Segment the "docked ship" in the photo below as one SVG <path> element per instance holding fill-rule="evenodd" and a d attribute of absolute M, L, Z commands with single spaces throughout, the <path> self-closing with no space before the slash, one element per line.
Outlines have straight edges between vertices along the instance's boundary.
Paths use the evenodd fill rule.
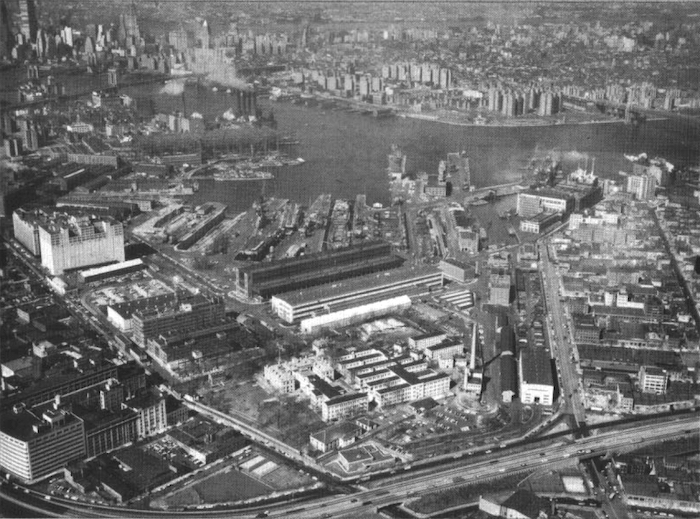
<path fill-rule="evenodd" d="M 214 173 L 213 177 L 215 181 L 232 181 L 255 180 L 265 180 L 274 178 L 273 174 L 269 172 L 257 170 L 231 170 L 227 171 L 223 171 Z"/>
<path fill-rule="evenodd" d="M 349 237 L 348 228 L 350 220 L 350 203 L 346 200 L 340 199 L 336 199 L 333 208 L 331 218 L 331 223 L 328 236 L 329 247 L 333 249 L 345 247 L 349 245 Z"/>
<path fill-rule="evenodd" d="M 314 229 L 326 227 L 327 221 L 330 212 L 332 196 L 331 194 L 320 194 L 310 206 L 302 225 L 301 230 L 306 236 L 310 236 L 313 232 Z"/>
<path fill-rule="evenodd" d="M 392 151 L 388 156 L 388 166 L 387 171 L 391 180 L 400 180 L 406 175 L 406 162 L 407 158 L 405 154 L 398 145 L 392 144 Z"/>

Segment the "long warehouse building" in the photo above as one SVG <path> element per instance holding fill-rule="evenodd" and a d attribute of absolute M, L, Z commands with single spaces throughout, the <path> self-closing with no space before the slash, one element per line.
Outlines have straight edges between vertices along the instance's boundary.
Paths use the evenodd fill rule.
<path fill-rule="evenodd" d="M 434 267 L 413 267 L 392 270 L 314 287 L 304 290 L 298 290 L 273 296 L 271 300 L 272 309 L 282 320 L 291 323 L 314 316 L 368 304 L 383 299 L 393 298 L 402 295 L 416 296 L 428 293 L 434 288 L 441 287 L 443 283 L 443 273 Z"/>
<path fill-rule="evenodd" d="M 308 255 L 298 258 L 292 258 L 266 263 L 258 263 L 241 267 L 236 270 L 236 292 L 239 297 L 246 298 L 261 297 L 265 299 L 277 294 L 308 288 L 349 278 L 391 269 L 401 266 L 404 260 L 393 253 L 390 243 L 374 241 L 331 251 Z"/>

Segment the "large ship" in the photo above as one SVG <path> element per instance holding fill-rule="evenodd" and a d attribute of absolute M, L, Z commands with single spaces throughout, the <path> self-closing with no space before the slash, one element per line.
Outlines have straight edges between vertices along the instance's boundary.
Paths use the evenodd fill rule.
<path fill-rule="evenodd" d="M 391 180 L 400 180 L 406 175 L 406 156 L 399 146 L 392 144 L 392 151 L 388 156 L 388 166 L 387 171 Z"/>
<path fill-rule="evenodd" d="M 320 194 L 317 198 L 310 206 L 303 223 L 301 229 L 305 234 L 306 236 L 310 236 L 313 232 L 314 229 L 326 227 L 330 211 L 332 196 L 331 194 Z"/>
<path fill-rule="evenodd" d="M 348 226 L 350 218 L 350 206 L 348 200 L 338 199 L 334 202 L 331 218 L 331 225 L 328 234 L 328 241 L 329 248 L 335 249 L 344 247 L 349 245 L 349 239 Z"/>

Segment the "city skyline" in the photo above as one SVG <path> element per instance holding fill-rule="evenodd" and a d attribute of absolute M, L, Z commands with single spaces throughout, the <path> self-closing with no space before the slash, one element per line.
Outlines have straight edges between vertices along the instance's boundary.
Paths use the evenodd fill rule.
<path fill-rule="evenodd" d="M 700 118 L 700 19 L 693 3 L 503 2 L 257 2 L 161 0 L 138 2 L 0 0 L 0 357 L 0 497 L 4 515 L 284 517 L 490 517 L 612 519 L 698 515 L 700 320 Z"/>

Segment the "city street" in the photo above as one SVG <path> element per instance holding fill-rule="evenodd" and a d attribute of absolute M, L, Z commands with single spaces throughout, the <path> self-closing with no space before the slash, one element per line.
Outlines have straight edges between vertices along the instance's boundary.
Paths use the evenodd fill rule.
<path fill-rule="evenodd" d="M 550 257 L 550 248 L 547 242 L 540 242 L 539 247 L 541 273 L 547 310 L 549 341 L 558 369 L 561 374 L 561 392 L 560 397 L 565 404 L 564 411 L 572 414 L 577 426 L 585 423 L 585 410 L 580 387 L 580 379 L 573 360 L 575 346 L 568 333 L 569 325 L 566 321 L 566 316 L 559 298 L 559 275 L 556 268 Z"/>

